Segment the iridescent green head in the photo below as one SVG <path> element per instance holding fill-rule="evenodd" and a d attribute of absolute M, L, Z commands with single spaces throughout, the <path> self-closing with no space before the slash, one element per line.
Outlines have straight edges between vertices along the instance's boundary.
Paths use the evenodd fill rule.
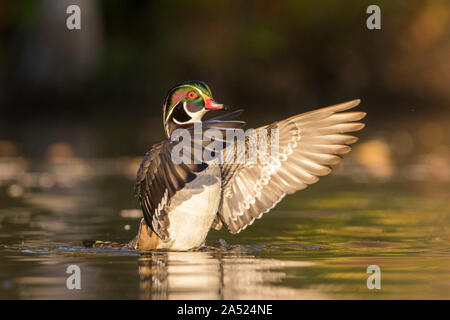
<path fill-rule="evenodd" d="M 207 84 L 201 81 L 186 81 L 175 86 L 168 92 L 163 107 L 163 118 L 164 126 L 167 136 L 170 137 L 171 133 L 178 127 L 188 125 L 192 123 L 201 121 L 202 117 L 210 110 L 221 110 L 225 109 L 225 105 L 216 103 L 213 99 L 211 90 Z"/>

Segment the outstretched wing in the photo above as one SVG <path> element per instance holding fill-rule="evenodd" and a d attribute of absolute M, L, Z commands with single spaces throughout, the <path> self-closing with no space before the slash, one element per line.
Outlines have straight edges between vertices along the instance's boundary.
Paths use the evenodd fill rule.
<path fill-rule="evenodd" d="M 341 159 L 340 155 L 348 153 L 351 149 L 349 145 L 356 142 L 358 138 L 344 133 L 359 131 L 364 127 L 363 123 L 355 122 L 365 117 L 365 112 L 342 112 L 358 105 L 360 101 L 355 100 L 305 113 L 256 129 L 256 135 L 267 134 L 270 128 L 278 129 L 279 135 L 279 156 L 275 157 L 269 155 L 270 150 L 266 150 L 269 161 L 261 163 L 227 164 L 223 166 L 223 195 L 219 215 L 221 220 L 227 227 L 231 234 L 238 233 L 274 207 L 284 196 L 305 188 L 310 184 L 317 182 L 320 176 L 324 176 L 332 172 L 329 166 L 339 163 Z M 258 148 L 256 152 L 264 152 Z"/>

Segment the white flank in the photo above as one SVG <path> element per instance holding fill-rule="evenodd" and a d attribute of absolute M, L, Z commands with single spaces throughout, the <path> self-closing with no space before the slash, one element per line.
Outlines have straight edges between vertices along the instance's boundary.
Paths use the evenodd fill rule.
<path fill-rule="evenodd" d="M 198 174 L 197 178 L 193 181 L 189 183 L 170 200 L 168 211 L 170 224 L 168 229 L 170 240 L 159 243 L 158 248 L 162 248 L 174 250 L 189 250 L 202 246 L 209 231 L 216 215 L 220 204 L 221 192 L 221 173 L 219 166 L 212 164 L 206 170 Z"/>

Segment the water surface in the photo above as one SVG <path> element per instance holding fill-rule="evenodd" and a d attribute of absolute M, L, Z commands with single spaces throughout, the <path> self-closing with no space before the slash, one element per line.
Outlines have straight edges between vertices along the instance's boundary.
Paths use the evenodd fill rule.
<path fill-rule="evenodd" d="M 448 184 L 441 184 L 380 182 L 376 183 L 359 183 L 337 176 L 328 177 L 316 185 L 287 198 L 278 206 L 240 234 L 233 236 L 224 231 L 211 231 L 207 240 L 208 247 L 194 252 L 141 252 L 131 249 L 86 248 L 82 246 L 83 239 L 126 242 L 136 234 L 139 221 L 138 205 L 132 194 L 132 175 L 122 174 L 104 175 L 92 173 L 78 180 L 68 175 L 59 180 L 49 175 L 50 183 L 41 176 L 35 179 L 41 183 L 5 182 L 0 188 L 0 298 L 17 299 L 270 299 L 450 299 L 449 212 Z M 68 290 L 66 286 L 66 268 L 73 263 L 81 268 L 81 290 Z M 369 290 L 365 283 L 369 276 L 366 272 L 368 265 L 378 265 L 381 269 L 381 290 Z"/>

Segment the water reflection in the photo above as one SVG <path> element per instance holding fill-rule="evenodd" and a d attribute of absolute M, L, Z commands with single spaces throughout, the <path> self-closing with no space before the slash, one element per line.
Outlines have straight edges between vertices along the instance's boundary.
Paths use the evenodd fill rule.
<path fill-rule="evenodd" d="M 238 252 L 231 254 L 220 252 L 157 252 L 147 254 L 139 258 L 140 293 L 140 299 L 279 299 L 326 298 L 326 296 L 308 290 L 308 294 L 303 294 L 302 290 L 286 287 L 280 285 L 287 276 L 287 269 L 294 268 L 313 266 L 313 262 L 293 261 L 284 261 L 273 259 L 256 258 L 246 253 Z"/>
<path fill-rule="evenodd" d="M 60 156 L 38 168 L 28 167 L 34 162 L 19 162 L 18 158 L 0 159 L 0 298 L 17 299 L 241 299 L 306 299 L 335 298 L 341 299 L 444 298 L 449 296 L 449 196 L 446 171 L 445 151 L 427 155 L 426 162 L 413 164 L 418 170 L 408 170 L 380 156 L 348 159 L 335 176 L 295 196 L 288 197 L 272 213 L 256 223 L 246 232 L 233 237 L 224 230 L 210 233 L 206 244 L 212 244 L 221 238 L 234 245 L 230 250 L 211 248 L 198 252 L 158 252 L 141 254 L 137 251 L 82 247 L 83 240 L 101 240 L 121 243 L 129 241 L 137 232 L 141 212 L 132 196 L 134 159 L 87 160 Z M 383 271 L 382 290 L 378 292 L 369 291 L 365 285 L 367 278 L 366 267 L 372 264 L 380 265 Z M 82 290 L 68 290 L 65 285 L 67 265 L 78 264 L 82 271 Z M 393 169 L 391 178 L 370 175 L 389 162 Z M 383 183 L 356 183 L 342 179 L 339 175 L 356 177 L 361 181 L 383 180 Z M 384 147 L 379 143 L 370 143 L 365 146 L 367 152 L 380 152 Z M 408 181 L 398 180 L 400 169 L 407 173 Z M 441 178 L 431 181 L 431 166 Z M 394 156 L 394 152 L 384 154 Z"/>

